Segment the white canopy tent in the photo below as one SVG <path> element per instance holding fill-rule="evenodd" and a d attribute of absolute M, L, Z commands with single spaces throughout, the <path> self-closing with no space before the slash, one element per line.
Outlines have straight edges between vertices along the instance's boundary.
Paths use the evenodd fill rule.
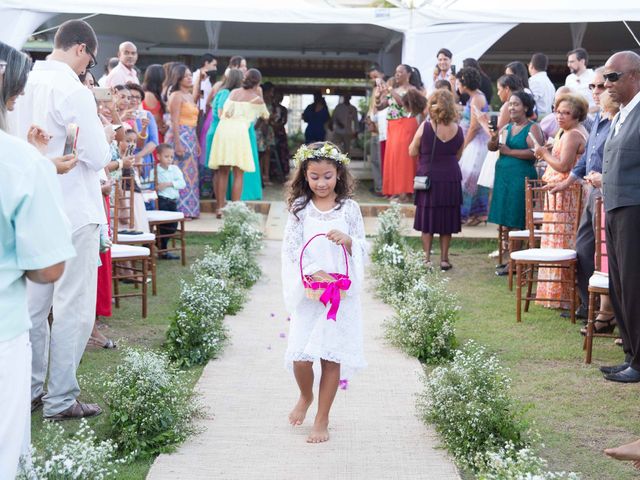
<path fill-rule="evenodd" d="M 232 2 L 217 0 L 184 0 L 180 2 L 163 3 L 156 0 L 112 0 L 106 2 L 91 0 L 30 0 L 27 4 L 20 0 L 0 0 L 0 18 L 4 27 L 0 31 L 0 40 L 20 48 L 31 34 L 45 22 L 63 14 L 79 17 L 86 14 L 112 15 L 119 19 L 128 17 L 203 22 L 207 40 L 203 48 L 216 51 L 225 47 L 220 41 L 220 30 L 229 29 L 223 22 L 233 22 L 236 26 L 256 24 L 255 33 L 268 24 L 280 27 L 263 30 L 258 53 L 267 56 L 273 49 L 271 43 L 280 45 L 278 55 L 284 54 L 284 43 L 288 47 L 289 55 L 323 55 L 330 49 L 336 57 L 344 50 L 350 55 L 378 61 L 402 40 L 402 61 L 419 68 L 425 74 L 431 70 L 438 49 L 445 46 L 454 52 L 456 63 L 467 57 L 479 58 L 499 39 L 517 25 L 523 23 L 571 23 L 572 44 L 579 45 L 587 22 L 603 22 L 640 21 L 640 2 L 636 0 L 618 0 L 611 6 L 592 0 L 582 0 L 579 4 L 569 0 L 539 0 L 533 3 L 513 3 L 506 8 L 503 0 L 433 0 L 420 8 L 393 8 L 389 9 L 337 7 L 327 2 L 307 0 L 236 0 Z M 114 32 L 99 32 L 114 43 L 123 38 Z M 154 42 L 163 37 L 164 31 L 153 31 Z M 242 36 L 249 42 L 252 32 L 247 30 Z M 630 35 L 629 48 L 637 46 Z M 185 42 L 174 50 L 185 51 Z M 531 50 L 536 50 L 535 39 L 531 40 Z M 410 7 L 416 3 L 412 0 L 405 0 Z M 287 30 L 295 33 L 287 37 Z M 188 43 L 188 30 L 184 35 Z"/>

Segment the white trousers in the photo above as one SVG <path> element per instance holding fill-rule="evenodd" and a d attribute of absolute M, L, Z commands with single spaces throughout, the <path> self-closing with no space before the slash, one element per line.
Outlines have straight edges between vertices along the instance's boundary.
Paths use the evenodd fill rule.
<path fill-rule="evenodd" d="M 0 342 L 0 403 L 3 413 L 0 417 L 0 480 L 13 480 L 16 475 L 20 455 L 28 453 L 30 441 L 30 397 L 29 388 L 31 369 L 31 346 L 29 340 L 29 334 L 26 332 L 9 341 Z"/>
<path fill-rule="evenodd" d="M 47 394 L 43 397 L 44 416 L 51 416 L 61 412 L 73 405 L 80 392 L 76 376 L 76 372 L 92 330 L 95 319 L 97 287 L 97 273 L 99 253 L 99 225 L 92 224 L 80 228 L 73 233 L 72 240 L 77 256 L 66 261 L 65 270 L 61 278 L 53 284 L 39 284 L 28 282 L 27 292 L 32 326 L 30 333 L 33 354 L 32 359 L 31 398 L 34 399 L 42 393 L 48 369 L 48 383 Z M 50 329 L 47 318 L 52 305 L 54 321 Z"/>

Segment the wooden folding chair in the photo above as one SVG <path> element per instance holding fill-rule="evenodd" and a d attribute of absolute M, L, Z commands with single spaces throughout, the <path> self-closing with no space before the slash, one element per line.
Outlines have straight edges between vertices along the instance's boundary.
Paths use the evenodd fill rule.
<path fill-rule="evenodd" d="M 539 229 L 543 216 L 544 200 L 544 196 L 541 190 L 535 190 L 532 202 L 533 216 L 533 221 L 536 228 L 534 231 L 535 244 L 529 244 L 529 230 L 512 230 L 507 232 L 508 257 L 508 287 L 511 292 L 513 289 L 513 274 L 515 271 L 515 263 L 511 258 L 511 254 L 515 251 L 521 250 L 524 248 L 534 248 L 539 245 L 540 236 Z M 541 187 L 545 185 L 541 180 L 525 178 L 525 191 L 528 184 L 534 187 Z"/>
<path fill-rule="evenodd" d="M 597 197 L 595 203 L 594 209 L 595 235 L 595 269 L 594 273 L 589 280 L 588 289 L 589 296 L 588 303 L 588 313 L 586 333 L 583 344 L 583 350 L 586 350 L 585 363 L 590 364 L 592 359 L 593 337 L 615 338 L 619 335 L 606 333 L 596 333 L 594 326 L 595 318 L 600 314 L 612 315 L 614 313 L 609 311 L 604 311 L 596 306 L 602 295 L 609 295 L 609 280 L 608 273 L 602 272 L 602 261 L 603 257 L 607 257 L 606 242 L 603 233 L 603 227 L 604 213 L 602 207 L 603 203 L 601 197 Z"/>
<path fill-rule="evenodd" d="M 151 271 L 152 287 L 152 295 L 157 295 L 157 267 L 155 250 L 156 236 L 152 233 L 131 234 L 119 233 L 121 218 L 127 218 L 129 227 L 134 224 L 135 212 L 135 205 L 133 201 L 134 195 L 134 183 L 132 177 L 122 177 L 122 182 L 116 182 L 114 191 L 113 214 L 113 243 L 118 244 L 147 247 L 150 251 L 149 263 L 149 270 Z"/>
<path fill-rule="evenodd" d="M 120 298 L 131 297 L 141 297 L 142 317 L 147 318 L 147 278 L 150 265 L 154 272 L 150 247 L 117 243 L 126 235 L 122 234 L 118 237 L 119 220 L 127 217 L 129 226 L 133 225 L 134 211 L 135 209 L 133 199 L 134 190 L 132 177 L 124 177 L 115 184 L 112 219 L 114 240 L 111 248 L 113 292 L 116 308 L 120 307 Z M 135 291 L 122 293 L 119 286 L 122 280 L 130 280 L 135 286 Z M 127 235 L 132 238 L 140 235 Z M 128 190 L 126 195 L 123 186 Z M 152 279 L 152 284 L 155 284 L 155 279 Z"/>
<path fill-rule="evenodd" d="M 570 305 L 571 322 L 575 324 L 575 312 L 577 304 L 576 291 L 576 275 L 577 255 L 574 247 L 581 209 L 581 185 L 576 183 L 563 192 L 552 194 L 543 186 L 533 186 L 528 182 L 525 194 L 527 207 L 526 222 L 529 232 L 529 246 L 534 245 L 536 240 L 533 203 L 535 195 L 542 194 L 544 198 L 543 216 L 540 231 L 541 245 L 545 245 L 545 239 L 556 239 L 568 248 L 530 248 L 512 253 L 511 257 L 515 263 L 516 273 L 516 321 L 521 322 L 522 302 L 526 313 L 532 300 L 558 302 L 560 307 L 566 302 Z M 542 298 L 533 293 L 533 284 L 543 282 L 557 283 L 568 287 L 568 298 Z M 562 273 L 558 279 L 538 277 L 540 268 L 556 268 L 567 272 L 566 279 Z M 523 297 L 523 289 L 526 285 L 526 293 Z M 573 202 L 566 200 L 574 198 Z"/>
<path fill-rule="evenodd" d="M 185 226 L 185 218 L 183 212 L 164 211 L 159 209 L 158 203 L 156 200 L 155 205 L 155 210 L 147 210 L 147 216 L 151 231 L 155 234 L 157 255 L 173 251 L 180 251 L 182 265 L 186 266 L 186 249 Z M 173 234 L 161 233 L 160 229 L 162 225 L 170 224 L 177 223 L 178 227 Z M 167 248 L 162 249 L 160 241 L 164 238 L 170 239 L 170 243 L 167 244 Z M 157 200 L 157 186 L 158 182 L 154 180 L 153 187 L 155 194 L 155 199 Z M 157 180 L 157 164 L 153 164 L 154 173 L 153 178 Z M 180 246 L 176 248 L 176 242 L 180 242 Z"/>

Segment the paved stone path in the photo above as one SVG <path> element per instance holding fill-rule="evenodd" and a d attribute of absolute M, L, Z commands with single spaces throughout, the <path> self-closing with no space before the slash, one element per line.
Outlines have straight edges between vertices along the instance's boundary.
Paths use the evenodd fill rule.
<path fill-rule="evenodd" d="M 323 480 L 346 479 L 397 480 L 420 479 L 446 480 L 460 478 L 452 462 L 443 450 L 437 448 L 438 441 L 434 432 L 422 424 L 415 414 L 415 395 L 421 388 L 418 376 L 421 369 L 418 361 L 385 344 L 382 338 L 381 322 L 392 313 L 390 308 L 372 297 L 370 291 L 363 294 L 365 353 L 370 366 L 352 380 L 347 390 L 339 390 L 332 411 L 329 443 L 311 445 L 304 442 L 315 414 L 316 403 L 311 407 L 305 423 L 295 429 L 288 424 L 287 415 L 297 399 L 297 389 L 293 376 L 283 368 L 283 361 L 288 325 L 282 299 L 280 280 L 280 241 L 266 241 L 260 260 L 264 275 L 251 292 L 250 300 L 241 313 L 226 320 L 231 336 L 231 342 L 220 357 L 207 365 L 197 386 L 210 413 L 209 418 L 200 422 L 204 432 L 189 439 L 173 454 L 161 455 L 152 466 L 148 478 L 153 480 L 200 479 Z"/>

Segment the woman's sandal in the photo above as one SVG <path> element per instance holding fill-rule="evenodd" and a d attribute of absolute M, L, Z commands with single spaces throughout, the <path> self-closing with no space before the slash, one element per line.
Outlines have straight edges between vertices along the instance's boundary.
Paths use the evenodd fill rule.
<path fill-rule="evenodd" d="M 215 214 L 216 218 L 217 219 L 221 219 L 222 217 L 222 212 L 218 210 Z"/>
<path fill-rule="evenodd" d="M 448 261 L 441 261 L 440 263 L 440 267 L 441 271 L 447 271 L 453 268 L 452 264 Z"/>
<path fill-rule="evenodd" d="M 613 316 L 608 319 L 598 319 L 594 320 L 593 333 L 594 335 L 603 334 L 609 334 L 613 333 L 617 323 L 615 321 L 615 316 Z M 581 335 L 586 336 L 587 332 L 587 326 L 582 327 L 580 331 Z M 606 325 L 601 328 L 595 328 L 598 323 Z"/>

